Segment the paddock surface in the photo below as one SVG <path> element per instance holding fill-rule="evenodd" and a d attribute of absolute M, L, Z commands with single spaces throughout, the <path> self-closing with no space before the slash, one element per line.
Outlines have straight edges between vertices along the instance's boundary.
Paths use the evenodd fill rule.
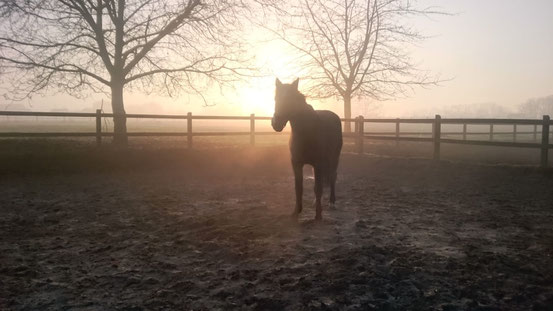
<path fill-rule="evenodd" d="M 553 175 L 530 167 L 498 166 L 346 154 L 342 157 L 337 186 L 337 206 L 331 210 L 325 203 L 322 223 L 314 222 L 312 179 L 306 178 L 304 213 L 297 222 L 289 218 L 294 202 L 292 174 L 286 146 L 190 151 L 147 152 L 142 150 L 94 155 L 80 166 L 73 157 L 41 159 L 37 156 L 23 157 L 31 169 L 12 159 L 3 163 L 0 179 L 0 310 L 228 310 L 550 310 L 553 303 Z"/>

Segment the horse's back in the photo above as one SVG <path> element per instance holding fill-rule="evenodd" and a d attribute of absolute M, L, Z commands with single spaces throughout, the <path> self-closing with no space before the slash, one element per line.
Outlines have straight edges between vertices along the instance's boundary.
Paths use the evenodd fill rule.
<path fill-rule="evenodd" d="M 338 115 L 335 113 L 331 111 L 327 110 L 315 110 L 315 111 L 319 117 L 320 120 L 326 124 L 332 124 L 337 125 L 341 128 L 341 121 Z"/>
<path fill-rule="evenodd" d="M 342 144 L 342 128 L 341 121 L 338 115 L 331 111 L 325 110 L 315 110 L 318 116 L 320 121 L 320 129 L 323 135 L 327 138 L 327 142 L 335 144 L 341 148 Z"/>
<path fill-rule="evenodd" d="M 320 134 L 326 148 L 327 155 L 329 162 L 336 162 L 336 166 L 341 151 L 342 145 L 342 128 L 341 121 L 338 115 L 331 111 L 325 110 L 316 110 L 320 123 Z"/>

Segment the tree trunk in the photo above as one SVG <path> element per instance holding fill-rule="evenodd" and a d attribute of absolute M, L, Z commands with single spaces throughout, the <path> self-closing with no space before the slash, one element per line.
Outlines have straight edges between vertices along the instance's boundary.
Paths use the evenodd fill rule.
<path fill-rule="evenodd" d="M 344 118 L 348 119 L 351 118 L 351 95 L 347 94 L 343 96 L 344 104 Z M 351 122 L 346 121 L 345 124 L 344 130 L 346 133 L 350 133 L 351 131 Z"/>
<path fill-rule="evenodd" d="M 128 141 L 127 133 L 126 120 L 126 113 L 124 108 L 123 95 L 123 83 L 114 83 L 111 88 L 112 96 L 112 110 L 114 115 L 113 119 L 114 123 L 114 136 L 113 143 L 117 145 L 127 145 Z"/>

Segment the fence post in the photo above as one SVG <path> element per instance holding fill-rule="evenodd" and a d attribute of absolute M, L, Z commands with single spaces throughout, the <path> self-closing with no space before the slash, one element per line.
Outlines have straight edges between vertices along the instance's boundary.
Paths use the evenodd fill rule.
<path fill-rule="evenodd" d="M 435 160 L 439 160 L 440 158 L 440 148 L 441 128 L 441 118 L 440 114 L 435 116 L 435 121 L 433 125 L 433 136 L 434 150 L 433 159 Z"/>
<path fill-rule="evenodd" d="M 255 114 L 252 113 L 250 116 L 250 144 L 253 146 L 255 146 Z"/>
<path fill-rule="evenodd" d="M 513 127 L 513 142 L 516 142 L 517 140 L 517 124 L 514 124 Z"/>
<path fill-rule="evenodd" d="M 96 112 L 96 142 L 97 146 L 100 146 L 102 142 L 102 138 L 101 127 L 102 123 L 101 122 L 102 115 L 102 111 L 101 109 L 97 109 Z"/>
<path fill-rule="evenodd" d="M 396 130 L 395 134 L 396 140 L 396 146 L 400 145 L 399 144 L 400 127 L 400 121 L 399 123 L 400 119 L 398 118 L 396 118 L 396 127 L 395 132 Z"/>
<path fill-rule="evenodd" d="M 358 128 L 358 154 L 363 154 L 364 150 L 363 151 L 364 147 L 363 145 L 364 143 L 364 118 L 363 116 L 359 116 L 357 121 L 358 123 L 357 130 Z"/>
<path fill-rule="evenodd" d="M 187 136 L 188 148 L 191 149 L 193 145 L 192 125 L 192 114 L 193 113 L 189 112 L 187 114 Z"/>
<path fill-rule="evenodd" d="M 493 140 L 494 132 L 494 126 L 495 125 L 491 124 L 490 125 L 489 140 L 491 141 Z"/>
<path fill-rule="evenodd" d="M 533 139 L 534 143 L 536 141 L 537 137 L 537 124 L 534 124 Z"/>
<path fill-rule="evenodd" d="M 549 115 L 545 115 L 543 116 L 542 129 L 542 136 L 541 157 L 541 167 L 545 169 L 548 165 L 548 160 L 549 138 L 549 127 L 550 119 Z"/>
<path fill-rule="evenodd" d="M 466 140 L 467 132 L 467 124 L 465 124 L 467 123 L 463 124 L 463 140 Z"/>

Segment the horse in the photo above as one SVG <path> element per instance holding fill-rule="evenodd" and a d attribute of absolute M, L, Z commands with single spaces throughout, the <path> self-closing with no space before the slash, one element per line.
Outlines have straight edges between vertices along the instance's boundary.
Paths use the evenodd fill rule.
<path fill-rule="evenodd" d="M 326 110 L 314 110 L 312 106 L 307 103 L 304 95 L 298 91 L 299 78 L 290 84 L 283 84 L 277 77 L 275 95 L 275 111 L 270 123 L 275 131 L 281 132 L 289 121 L 292 129 L 289 143 L 293 170 L 295 179 L 296 204 L 292 216 L 297 218 L 302 210 L 303 180 L 303 166 L 307 164 L 312 165 L 314 172 L 315 184 L 314 188 L 316 213 L 315 220 L 322 220 L 322 211 L 321 200 L 323 189 L 323 184 L 328 184 L 330 188 L 330 204 L 335 205 L 335 185 L 340 154 L 342 147 L 342 127 L 340 118 L 333 112 Z"/>

